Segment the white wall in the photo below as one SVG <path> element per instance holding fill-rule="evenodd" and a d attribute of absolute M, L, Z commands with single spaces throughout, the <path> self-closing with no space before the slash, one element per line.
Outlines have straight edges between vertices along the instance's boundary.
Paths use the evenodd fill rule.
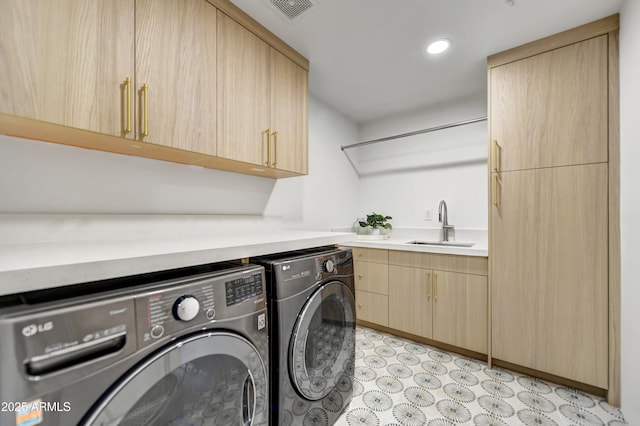
<path fill-rule="evenodd" d="M 380 143 L 350 150 L 349 155 L 353 156 L 361 175 L 359 200 L 360 216 L 372 211 L 392 216 L 393 227 L 438 227 L 437 216 L 431 221 L 424 221 L 427 208 L 436 212 L 441 198 L 448 202 L 449 222 L 459 228 L 471 228 L 488 229 L 487 184 L 487 121 L 478 123 Z M 369 140 L 486 116 L 486 93 L 472 97 L 363 124 L 360 129 L 360 141 Z"/>
<path fill-rule="evenodd" d="M 357 141 L 358 129 L 354 123 L 314 97 L 310 97 L 309 108 L 309 175 L 299 178 L 278 180 L 272 193 L 265 212 L 269 216 L 280 216 L 293 227 L 314 230 L 327 230 L 331 228 L 350 227 L 357 214 L 358 177 L 339 147 Z"/>
<path fill-rule="evenodd" d="M 621 12 L 620 37 L 621 145 L 621 207 L 622 295 L 621 345 L 622 407 L 623 413 L 630 426 L 640 424 L 640 311 L 638 307 L 640 303 L 640 270 L 638 242 L 640 241 L 640 193 L 637 186 L 640 181 L 640 169 L 638 165 L 640 153 L 640 4 L 637 0 L 626 0 Z"/>
<path fill-rule="evenodd" d="M 276 180 L 148 159 L 22 139 L 0 136 L 0 213 L 57 213 L 112 214 L 116 213 L 155 214 L 261 214 Z"/>
<path fill-rule="evenodd" d="M 336 227 L 350 226 L 356 211 L 357 177 L 338 146 L 356 140 L 357 126 L 325 105 L 311 98 L 309 108 L 309 176 L 277 180 L 172 163 L 9 137 L 0 135 L 0 213 L 71 214 L 153 214 L 262 215 L 281 217 L 299 228 L 326 230 Z"/>

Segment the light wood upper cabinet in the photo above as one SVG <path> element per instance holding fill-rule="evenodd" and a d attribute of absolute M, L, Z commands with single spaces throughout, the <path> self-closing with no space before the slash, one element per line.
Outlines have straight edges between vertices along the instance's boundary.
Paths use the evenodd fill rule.
<path fill-rule="evenodd" d="M 86 148 L 274 178 L 292 177 L 307 173 L 307 60 L 227 0 L 24 0 L 0 0 L 0 134 L 53 142 Z"/>
<path fill-rule="evenodd" d="M 134 2 L 130 0 L 30 0 L 26 1 L 0 0 L 0 109 L 1 113 L 78 128 L 115 136 L 125 136 L 126 118 L 126 92 L 124 86 L 125 78 L 134 79 Z"/>
<path fill-rule="evenodd" d="M 136 0 L 136 89 L 138 138 L 144 141 L 204 154 L 216 155 L 216 8 L 202 0 Z M 141 88 L 146 85 L 146 95 Z"/>
<path fill-rule="evenodd" d="M 267 141 L 271 136 L 266 134 L 269 128 L 269 46 L 244 27 L 218 10 L 218 110 L 218 156 L 246 162 L 267 167 Z"/>
<path fill-rule="evenodd" d="M 250 31 L 222 12 L 218 12 L 218 156 L 246 162 L 261 166 L 303 174 L 307 172 L 307 71 L 265 43 Z"/>
<path fill-rule="evenodd" d="M 505 171 L 544 167 L 606 162 L 608 157 L 608 79 L 608 43 L 607 34 L 532 56 L 490 69 L 490 131 L 491 151 L 490 160 L 492 170 Z"/>
<path fill-rule="evenodd" d="M 493 357 L 602 388 L 607 388 L 608 318 L 608 168 L 607 163 L 501 173 L 498 181 L 497 204 L 491 205 Z"/>
<path fill-rule="evenodd" d="M 308 102 L 307 71 L 274 49 L 270 49 L 270 124 L 272 128 L 273 148 L 273 164 L 275 168 L 306 174 L 307 170 L 307 133 L 307 106 Z"/>

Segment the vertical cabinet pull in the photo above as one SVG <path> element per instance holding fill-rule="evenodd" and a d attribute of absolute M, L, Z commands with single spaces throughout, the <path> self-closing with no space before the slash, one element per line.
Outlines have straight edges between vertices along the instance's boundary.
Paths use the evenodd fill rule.
<path fill-rule="evenodd" d="M 262 132 L 266 133 L 267 139 L 266 138 L 267 154 L 267 159 L 265 163 L 267 166 L 271 166 L 271 130 L 272 129 L 268 128 Z"/>
<path fill-rule="evenodd" d="M 431 271 L 427 272 L 427 278 L 426 282 L 427 288 L 427 300 L 430 300 L 431 298 Z"/>
<path fill-rule="evenodd" d="M 496 207 L 499 207 L 498 200 L 498 176 L 499 175 L 495 174 L 493 176 L 493 202 Z"/>
<path fill-rule="evenodd" d="M 272 165 L 273 166 L 275 167 L 277 163 L 277 147 L 278 137 L 278 133 L 279 132 L 275 131 L 271 133 L 274 139 L 274 156 L 273 160 Z"/>
<path fill-rule="evenodd" d="M 124 131 L 125 135 L 126 134 L 130 133 L 132 129 L 131 126 L 131 81 L 129 77 L 126 77 L 124 82 L 125 90 L 125 95 L 126 99 L 125 101 L 126 109 L 125 113 L 126 117 L 126 123 Z"/>
<path fill-rule="evenodd" d="M 434 301 L 437 302 L 437 298 L 438 298 L 437 294 L 438 288 L 438 276 L 436 272 L 434 272 Z"/>
<path fill-rule="evenodd" d="M 493 141 L 492 157 L 493 167 L 493 171 L 497 172 L 499 171 L 498 164 L 498 154 L 499 146 L 497 140 Z"/>
<path fill-rule="evenodd" d="M 142 133 L 141 131 L 142 136 L 147 136 L 149 134 L 148 123 L 148 86 L 147 84 L 143 84 L 141 89 L 142 93 L 143 101 L 143 126 Z"/>

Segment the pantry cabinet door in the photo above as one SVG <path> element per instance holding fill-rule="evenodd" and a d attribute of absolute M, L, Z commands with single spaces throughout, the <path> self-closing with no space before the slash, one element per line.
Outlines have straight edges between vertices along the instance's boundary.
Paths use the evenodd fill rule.
<path fill-rule="evenodd" d="M 491 168 L 502 171 L 603 162 L 608 161 L 608 48 L 607 35 L 598 37 L 516 61 L 490 69 L 490 96 Z"/>
<path fill-rule="evenodd" d="M 20 0 L 0 0 L 0 112 L 12 115 L 118 136 L 126 135 L 127 113 L 125 78 L 134 79 L 134 2 L 130 0 Z"/>
<path fill-rule="evenodd" d="M 494 358 L 602 388 L 608 387 L 608 168 L 607 164 L 586 165 L 499 173 L 499 178 L 491 180 L 497 186 L 491 214 L 492 332 L 492 354 Z"/>
<path fill-rule="evenodd" d="M 200 153 L 216 155 L 216 29 L 217 9 L 204 0 L 136 0 L 136 91 L 138 103 L 138 138 L 144 141 Z M 147 88 L 146 119 L 145 114 L 145 94 L 142 88 L 144 84 Z"/>

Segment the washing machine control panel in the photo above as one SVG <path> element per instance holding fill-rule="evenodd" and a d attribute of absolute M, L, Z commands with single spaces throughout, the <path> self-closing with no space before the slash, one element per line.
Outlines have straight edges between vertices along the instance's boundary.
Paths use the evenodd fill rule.
<path fill-rule="evenodd" d="M 138 347 L 143 347 L 191 328 L 198 329 L 213 322 L 222 323 L 226 320 L 253 313 L 266 308 L 266 301 L 264 285 L 264 270 L 260 267 L 241 267 L 235 273 L 217 274 L 205 274 L 180 281 L 153 291 L 138 295 L 135 299 L 136 306 Z"/>

